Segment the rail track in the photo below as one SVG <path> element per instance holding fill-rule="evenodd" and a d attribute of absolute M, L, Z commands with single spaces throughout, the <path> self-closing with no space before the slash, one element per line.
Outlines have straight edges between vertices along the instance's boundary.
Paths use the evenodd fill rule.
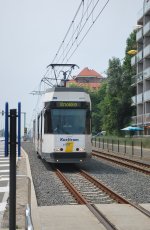
<path fill-rule="evenodd" d="M 80 169 L 79 168 L 77 172 L 66 173 L 68 172 L 63 173 L 61 169 L 55 168 L 55 172 L 65 186 L 75 199 L 78 204 L 83 204 L 87 206 L 88 208 L 105 227 L 110 230 L 116 230 L 116 227 L 98 210 L 94 204 L 95 203 L 111 203 L 116 202 L 122 204 L 128 204 L 132 206 L 137 209 L 145 215 L 149 217 L 150 217 L 150 212 L 145 209 L 139 205 L 133 203 L 120 196 L 120 195 L 114 192 L 109 188 L 101 182 L 93 177 L 88 173 L 85 171 Z"/>
<path fill-rule="evenodd" d="M 111 153 L 102 152 L 94 150 L 92 151 L 92 155 L 98 158 L 104 159 L 105 160 L 110 161 L 117 164 L 130 168 L 134 170 L 136 170 L 143 173 L 147 175 L 150 175 L 150 165 L 144 163 L 129 159 L 114 155 L 110 154 Z"/>

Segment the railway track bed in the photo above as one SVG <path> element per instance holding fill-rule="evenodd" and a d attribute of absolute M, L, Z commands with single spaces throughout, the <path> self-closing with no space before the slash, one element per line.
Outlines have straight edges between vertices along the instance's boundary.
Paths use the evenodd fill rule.
<path fill-rule="evenodd" d="M 88 172 L 97 179 L 101 181 L 106 185 L 129 200 L 133 201 L 137 203 L 150 203 L 150 195 L 149 191 L 150 177 L 142 173 L 114 164 L 107 162 L 104 160 L 99 160 L 95 158 L 86 163 L 77 165 L 82 169 Z M 70 197 L 68 197 L 68 193 L 66 189 L 58 179 L 51 168 L 50 164 L 44 162 L 37 158 L 36 154 L 32 145 L 32 144 L 24 146 L 24 147 L 29 154 L 28 154 L 30 162 L 32 174 L 33 179 L 38 203 L 39 206 L 60 205 L 66 205 L 75 204 L 75 201 Z M 69 172 L 69 166 L 66 166 L 66 171 Z"/>
<path fill-rule="evenodd" d="M 93 156 L 104 159 L 117 164 L 130 168 L 134 170 L 136 170 L 143 173 L 147 175 L 150 175 L 150 165 L 145 163 L 140 162 L 132 159 L 132 160 L 128 158 L 123 157 L 104 152 L 93 150 L 92 153 Z"/>
<path fill-rule="evenodd" d="M 119 204 L 111 200 L 109 203 L 101 203 L 92 199 L 90 202 L 90 193 L 82 186 L 85 190 L 84 193 L 87 197 L 97 216 L 99 212 L 111 223 L 113 228 L 104 227 L 103 220 L 98 220 L 87 205 L 77 205 L 76 199 L 73 198 L 72 195 L 68 196 L 69 193 L 61 181 L 56 175 L 50 164 L 44 162 L 37 158 L 33 148 L 26 149 L 29 153 L 30 164 L 38 203 L 37 209 L 40 216 L 40 223 L 43 229 L 47 230 L 51 227 L 56 229 L 64 229 L 63 226 L 66 226 L 65 229 L 98 230 L 114 229 L 121 230 L 133 229 L 148 230 L 150 222 L 149 217 L 148 217 L 133 207 L 129 204 Z M 149 178 L 148 176 L 135 171 L 124 168 L 117 165 L 113 166 L 103 160 L 92 159 L 91 161 L 84 164 L 78 164 L 79 168 L 84 170 L 98 180 L 102 181 L 114 190 L 127 198 L 135 201 L 138 200 L 137 203 L 149 203 L 148 193 L 149 187 L 147 189 L 145 185 L 149 183 Z M 70 170 L 68 165 L 65 168 L 64 173 L 70 177 L 72 173 L 73 166 L 72 164 Z M 72 178 L 72 183 L 78 184 L 76 178 Z M 97 189 L 96 187 L 92 194 L 97 194 Z M 150 209 L 150 207 L 143 204 L 144 208 Z M 76 169 L 74 174 L 80 174 Z M 140 195 L 141 186 L 144 188 Z M 137 187 L 137 177 L 139 182 Z M 142 185 L 140 183 L 144 181 Z M 134 185 L 135 179 L 136 183 Z M 93 202 L 95 203 L 93 207 Z"/>

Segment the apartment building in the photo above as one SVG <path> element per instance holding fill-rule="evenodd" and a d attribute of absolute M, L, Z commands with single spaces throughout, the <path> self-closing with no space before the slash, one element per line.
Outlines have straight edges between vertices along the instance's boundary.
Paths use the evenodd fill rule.
<path fill-rule="evenodd" d="M 136 125 L 139 126 L 144 127 L 144 134 L 149 135 L 150 135 L 150 0 L 144 0 L 143 4 L 143 8 L 139 11 L 138 15 L 138 19 L 137 21 L 138 27 L 136 35 L 137 49 L 137 54 L 131 58 L 131 65 L 136 67 L 136 76 L 132 76 L 132 87 L 135 87 L 135 91 L 134 89 L 135 94 L 132 98 L 132 105 L 136 107 L 136 116 L 132 117 L 132 125 Z"/>

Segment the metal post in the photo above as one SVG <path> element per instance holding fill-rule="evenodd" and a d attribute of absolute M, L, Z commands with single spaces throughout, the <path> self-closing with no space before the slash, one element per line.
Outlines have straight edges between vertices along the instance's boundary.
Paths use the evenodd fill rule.
<path fill-rule="evenodd" d="M 119 152 L 119 138 L 118 140 L 118 154 Z"/>
<path fill-rule="evenodd" d="M 22 156 L 21 155 L 21 104 L 19 101 L 18 106 L 18 157 Z"/>
<path fill-rule="evenodd" d="M 107 139 L 107 150 L 109 153 L 109 139 Z"/>
<path fill-rule="evenodd" d="M 5 157 L 9 156 L 8 155 L 8 102 L 6 102 L 5 107 Z"/>
<path fill-rule="evenodd" d="M 134 142 L 132 140 L 132 157 L 134 154 Z"/>
<path fill-rule="evenodd" d="M 10 112 L 10 182 L 9 199 L 9 230 L 16 230 L 16 109 L 11 109 Z"/>
<path fill-rule="evenodd" d="M 141 159 L 143 156 L 143 148 L 142 139 L 141 142 Z"/>
<path fill-rule="evenodd" d="M 124 152 L 126 155 L 126 141 L 125 139 L 124 146 L 125 150 Z"/>

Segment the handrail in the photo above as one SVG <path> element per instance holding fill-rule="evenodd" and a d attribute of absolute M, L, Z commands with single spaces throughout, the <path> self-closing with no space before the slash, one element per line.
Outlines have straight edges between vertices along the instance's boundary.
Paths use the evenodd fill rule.
<path fill-rule="evenodd" d="M 26 206 L 25 217 L 25 229 L 28 230 L 34 230 L 32 221 L 31 212 L 31 180 L 28 176 L 24 175 L 17 175 L 17 176 L 18 179 L 22 179 L 23 177 L 27 179 L 28 179 L 28 202 Z"/>
<path fill-rule="evenodd" d="M 25 228 L 27 230 L 34 230 L 32 222 L 31 213 L 31 209 L 29 205 L 30 204 L 27 204 L 26 211 L 25 216 L 26 214 Z"/>

